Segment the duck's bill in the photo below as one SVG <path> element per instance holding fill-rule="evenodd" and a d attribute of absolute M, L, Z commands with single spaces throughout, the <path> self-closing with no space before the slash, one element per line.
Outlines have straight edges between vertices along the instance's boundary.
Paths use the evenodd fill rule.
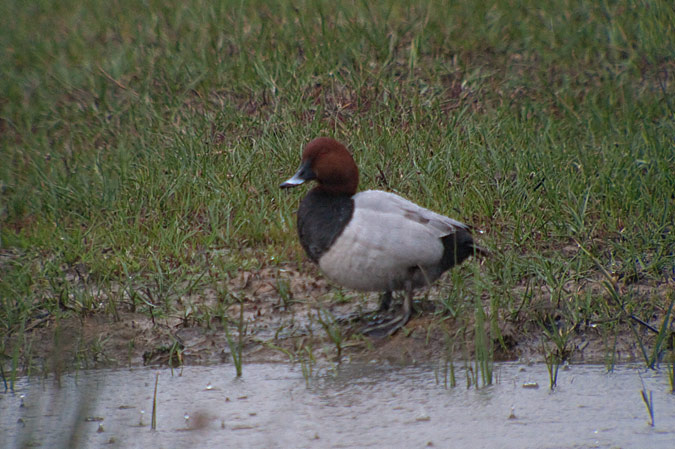
<path fill-rule="evenodd" d="M 284 182 L 280 186 L 280 188 L 289 188 L 297 186 L 302 184 L 307 181 L 311 180 L 316 179 L 316 174 L 312 171 L 310 161 L 304 161 L 301 165 L 298 170 L 293 177 Z"/>
<path fill-rule="evenodd" d="M 280 184 L 280 188 L 291 188 L 302 184 L 306 181 L 305 180 L 296 174 L 291 178 Z"/>

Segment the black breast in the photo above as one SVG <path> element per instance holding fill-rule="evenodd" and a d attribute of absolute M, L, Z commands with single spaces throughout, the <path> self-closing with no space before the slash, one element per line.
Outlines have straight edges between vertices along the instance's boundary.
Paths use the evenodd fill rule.
<path fill-rule="evenodd" d="M 333 243 L 341 234 L 353 215 L 354 209 L 354 203 L 350 195 L 338 195 L 327 193 L 319 189 L 313 189 L 303 198 L 298 211 L 298 232 L 301 243 L 309 258 L 316 262 L 330 248 Z"/>

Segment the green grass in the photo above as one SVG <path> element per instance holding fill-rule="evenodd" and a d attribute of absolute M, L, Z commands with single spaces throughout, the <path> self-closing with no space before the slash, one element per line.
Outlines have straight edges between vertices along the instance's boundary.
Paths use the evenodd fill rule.
<path fill-rule="evenodd" d="M 368 2 L 362 1 L 236 2 L 182 1 L 4 1 L 0 4 L 0 309 L 0 342 L 17 333 L 39 313 L 115 313 L 122 308 L 161 315 L 176 312 L 178 299 L 243 270 L 301 259 L 294 229 L 294 211 L 304 191 L 282 192 L 276 186 L 296 169 L 302 146 L 314 137 L 327 134 L 347 143 L 362 171 L 361 188 L 388 189 L 486 231 L 479 239 L 495 253 L 481 270 L 479 286 L 491 297 L 490 313 L 514 320 L 529 312 L 527 299 L 516 288 L 528 285 L 574 323 L 592 319 L 613 324 L 622 314 L 607 298 L 579 294 L 576 287 L 601 278 L 593 257 L 629 289 L 636 282 L 660 284 L 675 276 L 675 82 L 675 11 L 670 1 L 488 1 Z M 646 318 L 668 306 L 660 296 L 630 297 L 630 312 Z M 458 276 L 470 278 L 473 270 L 463 267 Z M 564 252 L 580 243 L 587 251 Z"/>

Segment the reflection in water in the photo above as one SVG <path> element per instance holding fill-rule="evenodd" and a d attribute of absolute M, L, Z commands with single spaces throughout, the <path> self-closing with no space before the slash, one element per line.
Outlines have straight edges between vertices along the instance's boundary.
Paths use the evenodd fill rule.
<path fill-rule="evenodd" d="M 477 390 L 464 388 L 462 369 L 457 370 L 458 387 L 446 390 L 438 379 L 438 370 L 429 366 L 388 367 L 350 364 L 315 375 L 308 388 L 300 367 L 280 364 L 245 364 L 243 378 L 237 379 L 231 366 L 187 367 L 181 372 L 160 369 L 157 411 L 157 431 L 149 430 L 156 370 L 146 369 L 90 371 L 60 377 L 60 387 L 50 380 L 20 379 L 13 393 L 0 394 L 0 446 L 4 448 L 42 447 L 118 447 L 213 448 L 232 447 L 273 448 L 406 447 L 500 448 L 623 447 L 672 448 L 675 437 L 675 399 L 665 373 L 645 372 L 636 367 L 620 367 L 608 375 L 602 366 L 577 365 L 559 374 L 558 389 L 549 392 L 547 371 L 544 365 L 497 364 L 498 384 Z M 648 426 L 649 417 L 640 396 L 641 374 L 647 388 L 653 391 L 656 427 Z M 540 388 L 526 388 L 536 383 Z"/>

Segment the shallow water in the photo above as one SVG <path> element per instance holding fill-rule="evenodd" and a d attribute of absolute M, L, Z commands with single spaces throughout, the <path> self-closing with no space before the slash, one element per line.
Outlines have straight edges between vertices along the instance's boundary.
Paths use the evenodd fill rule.
<path fill-rule="evenodd" d="M 675 401 L 665 372 L 645 372 L 641 368 L 623 366 L 608 374 L 603 366 L 575 365 L 559 372 L 559 385 L 552 393 L 548 387 L 548 373 L 545 365 L 498 364 L 495 368 L 498 383 L 482 389 L 466 388 L 466 372 L 458 367 L 456 388 L 445 388 L 440 371 L 432 366 L 384 367 L 380 365 L 347 365 L 312 375 L 308 386 L 299 365 L 271 364 L 247 364 L 242 379 L 235 379 L 233 366 L 187 367 L 180 371 L 144 369 L 91 371 L 62 376 L 60 381 L 22 378 L 15 385 L 14 393 L 0 394 L 0 447 L 88 447 L 217 448 L 228 447 L 265 448 L 335 448 L 378 447 L 527 448 L 610 447 L 675 448 Z M 656 425 L 652 429 L 641 395 L 642 381 L 653 394 Z M 150 428 L 155 375 L 159 372 L 156 432 Z"/>

